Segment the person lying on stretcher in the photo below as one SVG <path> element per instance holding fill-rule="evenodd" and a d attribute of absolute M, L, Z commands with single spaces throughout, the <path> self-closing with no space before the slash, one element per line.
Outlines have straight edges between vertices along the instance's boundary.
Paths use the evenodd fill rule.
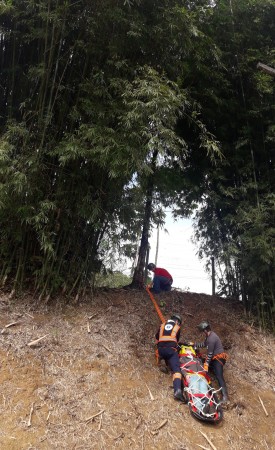
<path fill-rule="evenodd" d="M 180 344 L 179 352 L 180 364 L 181 371 L 186 381 L 187 386 L 187 390 L 192 399 L 192 402 L 199 412 L 206 414 L 209 412 L 209 401 L 207 397 L 209 390 L 210 377 L 203 367 L 203 363 L 199 356 L 196 353 L 193 347 L 188 345 Z"/>

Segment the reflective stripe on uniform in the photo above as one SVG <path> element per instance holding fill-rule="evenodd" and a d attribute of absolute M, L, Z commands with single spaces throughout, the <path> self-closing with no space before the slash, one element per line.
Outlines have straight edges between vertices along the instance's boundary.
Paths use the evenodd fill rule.
<path fill-rule="evenodd" d="M 173 374 L 173 381 L 176 379 L 181 379 L 182 377 L 181 373 L 177 372 Z"/>
<path fill-rule="evenodd" d="M 180 328 L 180 326 L 175 324 L 173 327 L 172 324 L 166 323 L 161 325 L 159 334 L 159 338 L 158 342 L 176 342 L 177 344 L 177 334 Z M 165 332 L 170 333 L 168 334 L 164 334 Z M 169 329 L 167 329 L 167 327 L 172 327 Z"/>

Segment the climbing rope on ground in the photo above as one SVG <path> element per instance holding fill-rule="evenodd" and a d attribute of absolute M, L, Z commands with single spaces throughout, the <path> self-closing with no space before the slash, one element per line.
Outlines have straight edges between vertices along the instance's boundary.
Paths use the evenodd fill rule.
<path fill-rule="evenodd" d="M 145 289 L 149 296 L 152 301 L 158 315 L 161 322 L 164 323 L 166 322 L 166 320 L 162 313 L 162 312 L 159 307 L 155 299 L 150 290 L 150 285 L 147 285 Z M 155 354 L 156 358 L 156 362 L 159 367 L 160 364 L 160 360 L 159 356 L 158 349 L 156 349 Z"/>
<path fill-rule="evenodd" d="M 162 323 L 165 323 L 166 321 L 165 317 L 163 316 L 162 312 L 159 307 L 155 299 L 150 290 L 150 287 L 148 286 L 146 286 L 146 290 L 149 296 L 153 303 L 157 313 Z"/>

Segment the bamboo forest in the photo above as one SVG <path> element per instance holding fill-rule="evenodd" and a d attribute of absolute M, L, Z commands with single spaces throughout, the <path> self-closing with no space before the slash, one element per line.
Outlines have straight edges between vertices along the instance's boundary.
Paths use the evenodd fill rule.
<path fill-rule="evenodd" d="M 95 275 L 106 270 L 109 261 L 121 255 L 134 261 L 138 242 L 139 251 L 130 285 L 138 289 L 142 284 L 149 238 L 153 226 L 164 224 L 166 208 L 171 208 L 176 218 L 195 217 L 195 232 L 201 259 L 214 257 L 223 296 L 238 299 L 265 329 L 275 330 L 274 210 L 275 96 L 275 4 L 272 0 L 4 0 L 0 3 L 1 70 L 0 92 L 0 282 L 2 287 L 18 294 L 30 289 L 40 300 L 58 295 L 79 296 L 93 287 Z"/>

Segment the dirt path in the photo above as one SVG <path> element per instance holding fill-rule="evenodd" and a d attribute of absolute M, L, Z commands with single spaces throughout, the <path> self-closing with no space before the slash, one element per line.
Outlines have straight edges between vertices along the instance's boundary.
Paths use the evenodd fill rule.
<path fill-rule="evenodd" d="M 226 301 L 217 297 L 173 291 L 158 298 L 166 304 L 162 311 L 168 316 L 172 311 L 181 313 L 184 319 L 183 336 L 187 339 L 202 340 L 195 327 L 203 319 L 208 319 L 225 344 L 231 358 L 224 368 L 230 396 L 230 407 L 224 413 L 224 420 L 217 426 L 204 424 L 191 417 L 187 406 L 174 402 L 171 377 L 160 372 L 155 364 L 154 351 L 154 335 L 159 325 L 159 319 L 146 292 L 115 290 L 106 291 L 78 306 L 65 306 L 61 300 L 54 306 L 36 306 L 29 301 L 9 300 L 4 294 L 0 298 L 0 354 L 1 358 L 0 377 L 0 450 L 89 449 L 132 449 L 193 450 L 199 448 L 222 450 L 275 449 L 275 433 L 274 429 L 275 405 L 274 336 L 259 332 L 245 321 L 239 304 Z M 47 335 L 35 348 L 27 346 L 30 341 Z M 260 402 L 259 395 L 268 413 L 267 417 Z M 12 321 L 17 324 L 6 328 Z M 165 426 L 157 429 L 167 419 Z"/>

